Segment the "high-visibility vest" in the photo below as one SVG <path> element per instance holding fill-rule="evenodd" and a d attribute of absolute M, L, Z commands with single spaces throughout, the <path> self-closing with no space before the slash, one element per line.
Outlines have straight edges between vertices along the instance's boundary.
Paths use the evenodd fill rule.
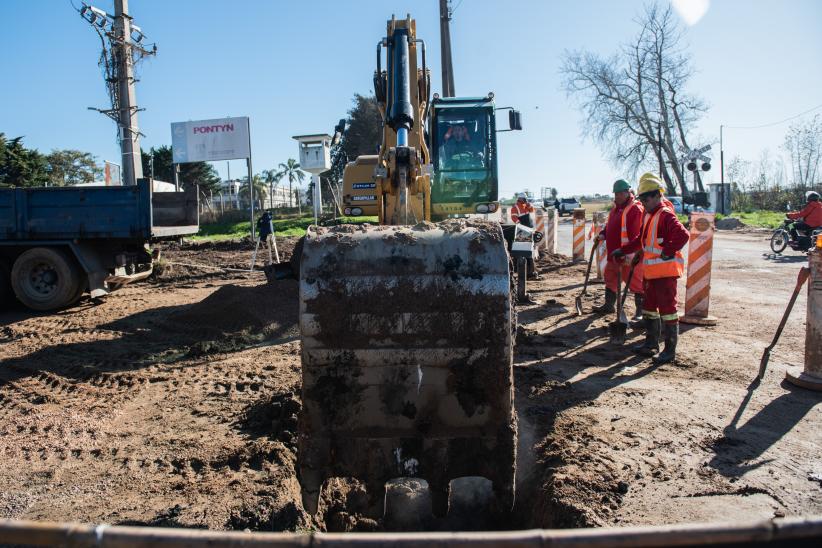
<path fill-rule="evenodd" d="M 632 204 L 625 208 L 624 208 L 621 219 L 620 231 L 621 245 L 624 246 L 630 242 L 627 229 L 627 215 L 629 211 L 632 207 L 641 207 L 641 205 L 635 201 Z"/>
<path fill-rule="evenodd" d="M 672 211 L 668 208 L 662 205 L 657 211 L 652 214 L 646 213 L 645 220 L 646 227 L 650 223 L 649 228 L 643 242 L 643 270 L 645 279 L 652 279 L 670 277 L 674 277 L 678 278 L 682 276 L 684 271 L 684 259 L 680 251 L 676 251 L 675 255 L 672 259 L 664 260 L 661 258 L 662 252 L 662 239 L 657 237 L 659 220 L 662 209 Z"/>
<path fill-rule="evenodd" d="M 525 215 L 534 212 L 534 207 L 527 203 L 521 205 L 517 202 L 512 206 L 511 211 L 511 217 L 514 222 L 519 222 L 519 216 Z"/>
<path fill-rule="evenodd" d="M 632 207 L 642 207 L 637 201 L 633 201 L 629 206 L 624 208 L 621 216 L 620 233 L 620 238 L 621 246 L 626 246 L 630 241 L 627 229 L 627 214 Z M 633 258 L 634 254 L 633 253 L 625 256 L 626 260 L 629 261 Z M 614 214 L 615 209 L 611 209 L 609 216 Z"/>

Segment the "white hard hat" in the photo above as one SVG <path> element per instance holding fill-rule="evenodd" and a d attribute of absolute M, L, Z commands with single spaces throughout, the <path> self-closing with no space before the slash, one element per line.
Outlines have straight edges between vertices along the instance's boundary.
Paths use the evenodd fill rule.
<path fill-rule="evenodd" d="M 519 199 L 527 200 L 527 197 L 525 193 L 518 193 L 517 196 L 518 200 Z"/>

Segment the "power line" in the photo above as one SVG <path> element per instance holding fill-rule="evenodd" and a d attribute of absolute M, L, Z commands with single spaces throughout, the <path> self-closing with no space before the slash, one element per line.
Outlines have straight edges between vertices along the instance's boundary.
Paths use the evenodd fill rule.
<path fill-rule="evenodd" d="M 463 0 L 460 0 L 456 6 L 449 11 L 449 18 L 453 15 L 460 6 Z"/>
<path fill-rule="evenodd" d="M 766 124 L 759 125 L 753 126 L 722 126 L 726 129 L 757 129 L 770 127 L 782 124 L 800 117 L 805 115 L 818 109 L 822 108 L 822 103 L 816 106 L 809 109 L 798 114 L 779 121 Z"/>

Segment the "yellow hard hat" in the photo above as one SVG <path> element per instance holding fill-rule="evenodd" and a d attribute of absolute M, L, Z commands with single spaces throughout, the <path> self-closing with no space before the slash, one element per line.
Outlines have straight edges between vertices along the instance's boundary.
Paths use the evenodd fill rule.
<path fill-rule="evenodd" d="M 640 177 L 639 183 L 637 191 L 639 195 L 657 190 L 664 193 L 664 185 L 657 175 L 647 172 Z"/>

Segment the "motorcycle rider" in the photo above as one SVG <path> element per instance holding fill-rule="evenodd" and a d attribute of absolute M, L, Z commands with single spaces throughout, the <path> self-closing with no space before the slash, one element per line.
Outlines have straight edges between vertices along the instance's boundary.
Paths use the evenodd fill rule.
<path fill-rule="evenodd" d="M 791 237 L 794 242 L 799 241 L 799 231 L 802 231 L 809 235 L 815 229 L 822 226 L 822 204 L 819 193 L 809 190 L 806 194 L 807 205 L 800 211 L 796 212 L 790 212 L 785 215 L 789 218 L 796 221 L 790 230 Z"/>

